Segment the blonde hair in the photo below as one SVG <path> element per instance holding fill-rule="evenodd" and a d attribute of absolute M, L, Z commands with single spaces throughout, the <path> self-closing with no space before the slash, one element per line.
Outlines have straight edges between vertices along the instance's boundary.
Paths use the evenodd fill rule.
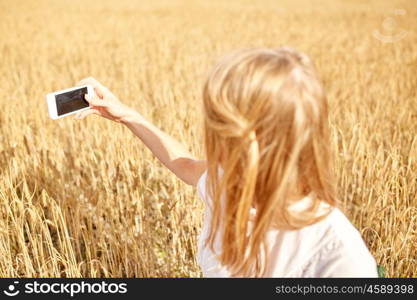
<path fill-rule="evenodd" d="M 273 228 L 288 230 L 299 229 L 323 219 L 331 210 L 317 217 L 317 213 L 321 200 L 333 208 L 336 204 L 336 192 L 332 170 L 332 154 L 330 148 L 327 99 L 312 63 L 307 56 L 289 48 L 270 49 L 257 48 L 239 50 L 225 57 L 213 68 L 204 85 L 203 96 L 205 147 L 208 165 L 207 191 L 213 201 L 211 231 L 206 243 L 212 250 L 217 233 L 221 233 L 222 250 L 218 260 L 236 276 L 266 276 L 267 256 L 261 259 L 262 249 L 266 249 L 265 240 L 267 231 Z M 300 212 L 291 211 L 290 206 L 306 196 L 311 197 L 313 205 Z M 256 215 L 251 226 L 249 226 L 251 208 L 256 208 Z"/>

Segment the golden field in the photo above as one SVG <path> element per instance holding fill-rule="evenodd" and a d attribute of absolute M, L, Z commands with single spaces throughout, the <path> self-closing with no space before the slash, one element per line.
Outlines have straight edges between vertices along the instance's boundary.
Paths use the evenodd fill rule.
<path fill-rule="evenodd" d="M 79 122 L 70 117 L 54 121 L 48 118 L 45 93 L 73 86 L 80 79 L 91 75 L 105 84 L 125 103 L 135 108 L 158 126 L 185 143 L 197 157 L 204 156 L 201 123 L 200 97 L 202 84 L 210 67 L 220 56 L 237 48 L 262 46 L 273 47 L 288 45 L 307 53 L 315 60 L 327 90 L 331 109 L 332 145 L 336 153 L 336 170 L 341 208 L 359 230 L 378 263 L 384 266 L 388 277 L 417 277 L 417 8 L 415 1 L 385 0 L 363 1 L 356 0 L 204 1 L 101 1 L 42 1 L 0 0 L 0 254 L 0 277 L 192 277 L 201 276 L 196 260 L 196 243 L 201 223 L 203 207 L 194 188 L 185 185 L 159 163 L 136 137 L 125 127 L 94 116 Z"/>

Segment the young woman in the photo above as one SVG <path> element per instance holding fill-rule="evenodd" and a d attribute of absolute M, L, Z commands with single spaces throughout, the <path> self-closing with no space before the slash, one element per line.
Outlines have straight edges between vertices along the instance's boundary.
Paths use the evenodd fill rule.
<path fill-rule="evenodd" d="M 198 245 L 198 260 L 204 276 L 223 277 L 235 276 L 258 277 L 378 277 L 376 263 L 356 229 L 337 207 L 335 180 L 332 170 L 332 156 L 329 137 L 328 108 L 326 97 L 313 65 L 307 56 L 294 50 L 286 48 L 273 49 L 257 48 L 237 51 L 223 58 L 212 70 L 205 83 L 202 96 L 205 139 L 206 160 L 197 160 L 181 144 L 146 120 L 137 112 L 122 104 L 108 89 L 92 78 L 82 80 L 79 84 L 90 84 L 94 86 L 97 96 L 87 99 L 92 109 L 79 113 L 76 117 L 81 119 L 91 114 L 96 114 L 125 125 L 138 136 L 162 163 L 186 183 L 196 186 L 200 196 L 206 204 L 204 222 Z"/>

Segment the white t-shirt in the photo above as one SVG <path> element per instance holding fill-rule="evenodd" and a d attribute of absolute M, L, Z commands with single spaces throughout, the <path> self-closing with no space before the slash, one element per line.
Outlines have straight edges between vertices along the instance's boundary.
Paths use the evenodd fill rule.
<path fill-rule="evenodd" d="M 332 212 L 321 221 L 298 230 L 283 230 L 273 229 L 268 232 L 266 239 L 270 249 L 267 277 L 378 277 L 376 262 L 366 246 L 359 232 L 339 209 L 333 208 Z M 214 246 L 216 254 L 209 247 L 205 247 L 205 242 L 210 231 L 211 221 L 210 199 L 206 194 L 206 185 L 207 171 L 205 171 L 200 178 L 197 185 L 197 190 L 201 199 L 205 202 L 204 220 L 198 243 L 198 255 L 197 259 L 203 273 L 204 277 L 230 277 L 230 273 L 226 267 L 220 263 L 216 256 L 220 255 L 221 243 L 220 239 L 217 235 Z M 300 207 L 312 199 L 304 198 L 295 204 Z M 255 214 L 254 208 L 250 214 Z"/>

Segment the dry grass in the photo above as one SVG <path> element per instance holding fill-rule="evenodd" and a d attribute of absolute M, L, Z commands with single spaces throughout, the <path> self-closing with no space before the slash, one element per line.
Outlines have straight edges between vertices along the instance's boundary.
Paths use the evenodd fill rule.
<path fill-rule="evenodd" d="M 135 1 L 17 1 L 0 0 L 0 247 L 0 277 L 29 276 L 83 277 L 88 276 L 201 276 L 195 258 L 196 240 L 201 222 L 202 207 L 193 189 L 182 183 L 160 165 L 145 147 L 125 128 L 94 116 L 81 123 L 70 118 L 54 121 L 48 118 L 44 97 L 47 92 L 72 86 L 78 79 L 91 75 L 108 85 L 123 101 L 134 107 L 159 126 L 188 145 L 196 155 L 202 156 L 200 101 L 200 88 L 207 70 L 220 55 L 239 47 L 290 45 L 310 54 L 317 63 L 329 94 L 334 147 L 337 152 L 337 172 L 343 209 L 360 231 L 379 264 L 384 265 L 389 276 L 417 276 L 417 172 L 417 78 L 417 15 L 415 1 L 324 1 L 165 1 L 153 0 L 150 5 Z M 383 43 L 372 36 L 373 30 L 382 28 L 382 21 L 397 8 L 405 9 L 406 15 L 396 15 L 397 27 L 410 31 L 405 38 L 394 43 Z"/>

